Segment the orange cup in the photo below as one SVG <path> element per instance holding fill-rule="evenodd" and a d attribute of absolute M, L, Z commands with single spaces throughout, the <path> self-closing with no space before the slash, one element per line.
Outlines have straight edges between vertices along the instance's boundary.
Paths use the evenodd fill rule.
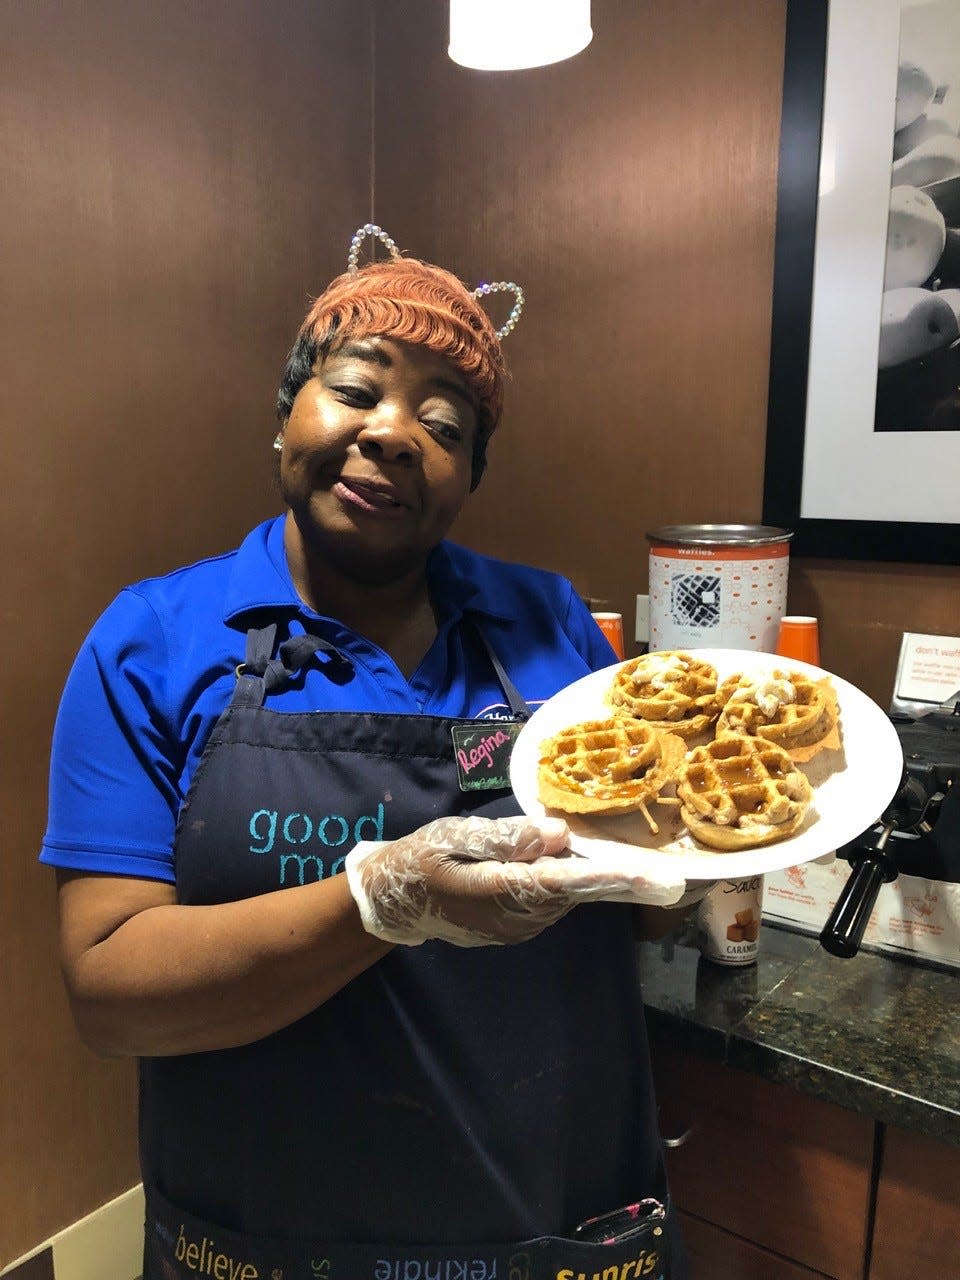
<path fill-rule="evenodd" d="M 820 652 L 818 622 L 817 618 L 806 616 L 786 616 L 781 619 L 775 652 L 779 655 L 820 666 Z"/>
<path fill-rule="evenodd" d="M 622 615 L 618 613 L 606 612 L 596 612 L 591 615 L 612 646 L 619 660 L 624 660 L 624 643 Z"/>

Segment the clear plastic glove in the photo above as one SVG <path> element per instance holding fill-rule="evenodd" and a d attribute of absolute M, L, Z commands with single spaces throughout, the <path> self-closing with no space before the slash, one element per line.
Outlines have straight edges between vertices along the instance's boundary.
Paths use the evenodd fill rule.
<path fill-rule="evenodd" d="M 708 881 L 688 881 L 685 892 L 678 900 L 670 905 L 671 910 L 681 909 L 685 910 L 699 904 L 706 895 L 720 882 L 716 880 Z"/>
<path fill-rule="evenodd" d="M 415 946 L 428 939 L 442 939 L 463 947 L 515 943 L 532 938 L 581 902 L 603 900 L 669 905 L 681 898 L 686 888 L 683 877 L 671 876 L 655 880 L 639 872 L 623 853 L 586 859 L 566 849 L 567 825 L 559 819 L 449 817 L 439 819 L 394 842 L 358 844 L 345 859 L 346 876 L 367 932 L 386 941 Z"/>

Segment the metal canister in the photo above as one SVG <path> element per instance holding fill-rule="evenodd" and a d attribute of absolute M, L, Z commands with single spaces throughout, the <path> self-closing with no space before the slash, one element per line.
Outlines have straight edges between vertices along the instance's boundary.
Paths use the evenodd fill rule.
<path fill-rule="evenodd" d="M 704 957 L 718 964 L 736 966 L 752 964 L 757 959 L 765 877 L 758 875 L 737 880 L 719 881 L 705 896 L 698 907 L 697 925 L 700 950 Z"/>
<path fill-rule="evenodd" d="M 743 524 L 696 524 L 666 526 L 647 533 L 649 543 L 650 649 L 725 648 L 775 652 L 779 622 L 786 610 L 790 531 L 770 526 Z"/>

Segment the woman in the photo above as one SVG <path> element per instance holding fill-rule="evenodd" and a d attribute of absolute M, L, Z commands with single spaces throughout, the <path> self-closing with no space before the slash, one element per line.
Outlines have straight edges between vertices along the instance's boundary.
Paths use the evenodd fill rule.
<path fill-rule="evenodd" d="M 638 1276 L 663 1269 L 663 1232 L 603 1246 L 569 1240 L 582 1220 L 648 1196 L 666 1201 L 626 899 L 657 904 L 677 900 L 684 886 L 569 856 L 564 823 L 521 819 L 505 779 L 503 745 L 479 787 L 467 745 L 512 736 L 533 704 L 615 657 L 568 583 L 548 573 L 491 561 L 444 539 L 484 466 L 486 444 L 500 417 L 504 372 L 499 338 L 475 295 L 442 269 L 403 259 L 377 227 L 355 236 L 347 270 L 313 304 L 289 359 L 280 392 L 279 476 L 286 514 L 253 530 L 237 551 L 125 589 L 98 621 L 78 656 L 64 694 L 54 740 L 49 824 L 41 860 L 58 866 L 62 959 L 80 1034 L 96 1052 L 141 1058 L 141 1156 L 147 1203 L 145 1280 L 193 1275 L 407 1275 L 559 1275 L 629 1264 Z M 357 269 L 357 250 L 365 233 L 385 240 L 392 260 Z"/>

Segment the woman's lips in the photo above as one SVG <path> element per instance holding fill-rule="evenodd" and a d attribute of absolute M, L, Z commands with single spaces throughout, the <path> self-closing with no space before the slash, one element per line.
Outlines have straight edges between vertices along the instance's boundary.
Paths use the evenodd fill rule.
<path fill-rule="evenodd" d="M 359 510 L 383 516 L 401 516 L 408 508 L 396 498 L 390 490 L 362 482 L 341 477 L 333 486 L 333 492 L 346 505 Z"/>

